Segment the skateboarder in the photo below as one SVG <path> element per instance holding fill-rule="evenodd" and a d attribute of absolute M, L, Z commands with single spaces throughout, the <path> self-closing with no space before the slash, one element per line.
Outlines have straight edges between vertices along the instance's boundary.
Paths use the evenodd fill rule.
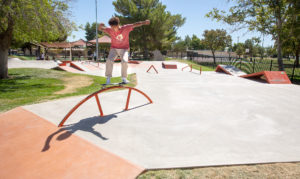
<path fill-rule="evenodd" d="M 110 79 L 112 76 L 113 64 L 115 59 L 119 56 L 120 56 L 121 60 L 121 67 L 122 83 L 128 83 L 127 78 L 128 59 L 129 57 L 129 33 L 136 27 L 138 27 L 144 25 L 148 25 L 150 24 L 150 20 L 142 21 L 131 24 L 120 26 L 120 21 L 118 17 L 112 17 L 109 21 L 110 28 L 106 26 L 102 23 L 99 24 L 98 30 L 102 31 L 110 35 L 111 39 L 111 46 L 107 61 L 106 62 L 106 70 L 105 74 L 107 78 L 106 83 L 106 84 L 110 84 Z"/>

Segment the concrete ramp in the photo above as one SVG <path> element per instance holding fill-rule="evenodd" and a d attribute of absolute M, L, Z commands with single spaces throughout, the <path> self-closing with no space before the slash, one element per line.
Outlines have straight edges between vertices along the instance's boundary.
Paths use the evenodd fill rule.
<path fill-rule="evenodd" d="M 266 80 L 268 83 L 273 84 L 291 84 L 291 82 L 289 78 L 285 72 L 283 71 L 261 71 L 263 72 L 254 73 L 240 76 L 240 77 L 247 78 L 257 78 Z"/>
<path fill-rule="evenodd" d="M 89 68 L 88 68 L 79 62 L 72 62 L 71 61 L 70 66 L 77 69 L 81 71 L 90 71 Z"/>
<path fill-rule="evenodd" d="M 96 71 L 100 69 L 100 67 L 95 65 L 89 64 L 83 64 L 85 67 L 92 71 Z"/>
<path fill-rule="evenodd" d="M 236 76 L 247 75 L 246 73 L 235 67 L 230 65 L 218 65 L 216 69 L 216 72 L 223 72 L 230 75 Z"/>

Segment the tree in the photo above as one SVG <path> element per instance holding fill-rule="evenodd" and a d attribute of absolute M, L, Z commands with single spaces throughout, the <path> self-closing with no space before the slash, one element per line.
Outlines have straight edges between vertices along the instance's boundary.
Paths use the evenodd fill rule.
<path fill-rule="evenodd" d="M 300 7 L 300 1 L 298 0 L 288 0 L 289 3 L 293 4 L 289 10 L 288 12 L 289 14 L 287 18 L 287 22 L 288 23 L 284 24 L 283 30 L 284 28 L 283 39 L 283 48 L 284 52 L 291 54 L 296 57 L 296 66 L 299 67 L 300 44 L 300 15 L 299 11 Z"/>
<path fill-rule="evenodd" d="M 266 52 L 267 56 L 272 57 L 277 57 L 277 55 L 276 48 L 272 46 L 268 46 L 270 47 L 266 47 Z"/>
<path fill-rule="evenodd" d="M 229 60 L 231 60 L 231 57 L 232 47 L 233 49 L 232 44 L 232 40 L 231 36 L 227 36 L 229 37 L 225 38 L 225 44 L 226 48 L 224 49 L 226 49 L 229 56 Z"/>
<path fill-rule="evenodd" d="M 73 28 L 73 24 L 66 18 L 68 7 L 68 0 L 42 0 L 44 1 L 36 0 L 20 0 L 16 1 L 10 0 L 0 0 L 0 20 L 1 24 L 0 29 L 0 79 L 7 78 L 8 76 L 7 59 L 8 61 L 8 49 L 10 48 L 13 38 L 17 41 L 26 42 L 46 40 L 53 40 L 61 37 L 61 34 L 66 34 Z"/>
<path fill-rule="evenodd" d="M 173 46 L 172 50 L 176 52 L 182 52 L 186 50 L 186 48 L 185 41 L 184 41 L 180 39 L 174 43 Z"/>
<path fill-rule="evenodd" d="M 250 56 L 252 60 L 252 57 L 256 57 L 258 53 L 258 46 L 257 46 L 260 41 L 259 38 L 254 38 L 250 39 L 247 39 L 244 44 L 245 49 L 247 49 L 250 51 L 248 52 L 247 52 Z"/>
<path fill-rule="evenodd" d="M 191 40 L 190 47 L 191 49 L 196 50 L 201 50 L 205 49 L 205 47 L 201 39 L 200 39 L 195 35 L 193 35 Z"/>
<path fill-rule="evenodd" d="M 260 56 L 262 60 L 264 57 L 265 52 L 265 48 L 261 46 L 258 45 L 257 48 L 258 53 Z"/>
<path fill-rule="evenodd" d="M 92 40 L 96 38 L 96 24 L 95 22 L 91 24 L 88 22 L 87 24 L 86 22 L 85 28 L 84 28 L 86 36 L 85 37 L 87 41 L 88 41 Z M 102 35 L 103 34 L 102 31 L 98 31 L 98 37 Z"/>
<path fill-rule="evenodd" d="M 132 48 L 139 49 L 143 50 L 144 54 L 144 58 L 148 58 L 148 51 L 157 49 L 162 50 L 169 48 L 173 42 L 177 40 L 176 35 L 178 28 L 182 26 L 185 22 L 185 18 L 182 18 L 180 14 L 172 15 L 170 12 L 166 11 L 166 6 L 162 4 L 159 0 L 114 0 L 113 4 L 117 13 L 118 14 L 114 14 L 120 18 L 121 23 L 126 24 L 144 20 L 149 19 L 151 22 L 150 26 L 143 26 L 135 29 L 131 34 L 130 42 Z"/>
<path fill-rule="evenodd" d="M 191 41 L 192 41 L 190 37 L 187 35 L 184 40 L 185 44 L 185 45 L 187 48 L 188 49 L 192 48 L 191 47 Z"/>
<path fill-rule="evenodd" d="M 236 52 L 236 53 L 239 57 L 240 59 L 241 55 L 243 55 L 245 51 L 244 44 L 242 43 L 236 43 L 238 44 L 234 44 L 233 51 Z"/>
<path fill-rule="evenodd" d="M 214 62 L 216 65 L 215 52 L 217 50 L 223 50 L 226 46 L 228 41 L 231 40 L 231 36 L 229 35 L 227 35 L 227 33 L 225 30 L 221 29 L 217 29 L 215 30 L 205 30 L 203 35 L 204 37 L 203 41 L 207 48 L 208 47 L 211 51 L 213 56 Z"/>
<path fill-rule="evenodd" d="M 291 9 L 297 9 L 297 0 L 229 0 L 236 2 L 237 5 L 231 7 L 228 14 L 215 8 L 207 14 L 207 16 L 217 20 L 222 21 L 230 25 L 237 25 L 236 30 L 247 27 L 251 31 L 258 31 L 264 34 L 272 35 L 276 42 L 278 57 L 277 56 L 278 61 L 279 69 L 284 70 L 282 58 L 282 48 L 283 42 L 284 28 L 287 24 L 287 19 L 292 15 L 298 12 Z"/>

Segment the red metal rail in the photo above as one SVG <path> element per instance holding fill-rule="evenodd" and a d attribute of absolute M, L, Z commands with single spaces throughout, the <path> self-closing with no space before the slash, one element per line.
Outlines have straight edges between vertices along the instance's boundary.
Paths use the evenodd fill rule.
<path fill-rule="evenodd" d="M 192 72 L 192 64 L 187 66 L 186 66 L 182 68 L 182 71 L 186 68 L 190 67 L 190 72 Z M 202 67 L 200 66 L 199 70 L 200 72 L 200 76 L 202 72 Z"/>
<path fill-rule="evenodd" d="M 156 72 L 158 75 L 158 72 L 154 66 L 155 65 L 151 65 L 149 69 L 146 71 L 149 72 L 152 67 Z"/>
<path fill-rule="evenodd" d="M 70 117 L 72 113 L 84 103 L 90 99 L 90 98 L 95 97 L 100 114 L 100 116 L 102 116 L 104 115 L 102 109 L 98 95 L 98 94 L 103 92 L 106 91 L 119 88 L 124 88 L 129 89 L 126 103 L 125 110 L 129 110 L 128 109 L 131 93 L 132 89 L 133 90 L 138 92 L 148 99 L 149 103 L 153 103 L 153 101 L 143 92 L 135 88 L 124 86 L 110 86 L 112 87 L 108 87 L 95 92 L 91 94 L 85 98 L 72 108 L 59 124 L 58 126 L 61 127 L 63 126 L 66 120 Z"/>
<path fill-rule="evenodd" d="M 189 65 L 182 68 L 182 72 L 184 69 L 189 67 L 190 69 L 190 73 L 192 70 L 192 65 Z"/>

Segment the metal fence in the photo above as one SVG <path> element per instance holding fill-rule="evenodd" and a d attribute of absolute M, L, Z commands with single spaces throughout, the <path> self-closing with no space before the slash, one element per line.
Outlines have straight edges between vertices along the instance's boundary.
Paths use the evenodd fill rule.
<path fill-rule="evenodd" d="M 230 65 L 234 66 L 247 73 L 247 74 L 259 72 L 264 71 L 279 71 L 279 66 L 277 60 L 278 59 L 262 59 L 250 58 L 252 59 L 245 58 L 229 57 L 231 56 L 223 57 L 217 56 L 214 64 L 214 60 L 212 56 L 199 54 L 195 53 L 179 52 L 172 52 L 167 54 L 167 56 L 173 58 L 193 61 L 194 62 L 200 65 L 210 67 L 214 69 L 215 69 L 217 65 L 221 64 L 226 65 Z M 283 60 L 283 64 L 285 72 L 286 72 L 290 79 L 293 83 L 300 84 L 300 66 L 296 67 L 296 62 L 293 60 Z"/>

